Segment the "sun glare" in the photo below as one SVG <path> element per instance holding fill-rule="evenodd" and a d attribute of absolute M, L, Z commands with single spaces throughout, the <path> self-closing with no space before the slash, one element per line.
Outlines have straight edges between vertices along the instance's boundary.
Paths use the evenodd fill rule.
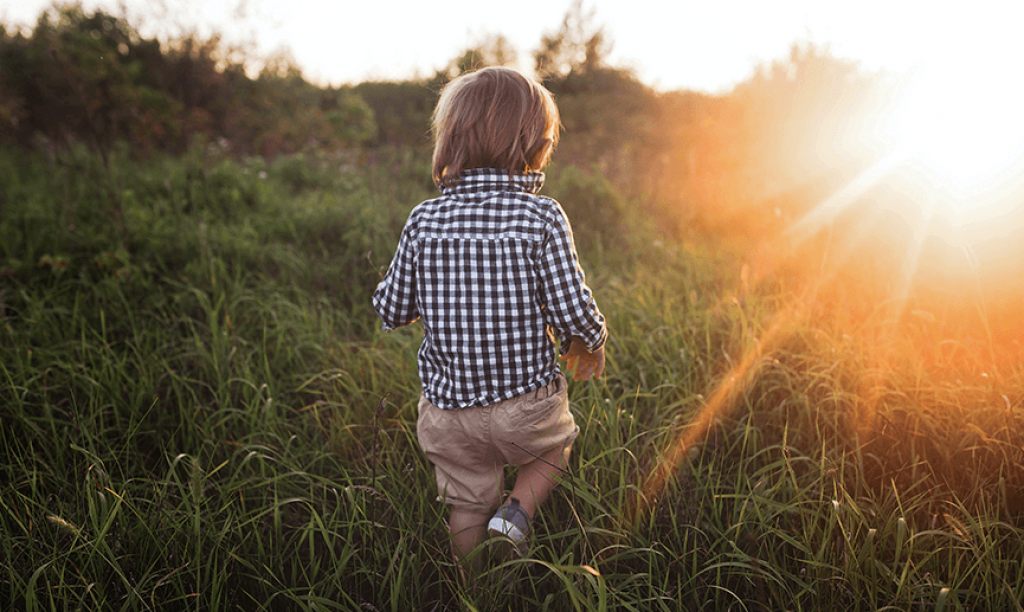
<path fill-rule="evenodd" d="M 1017 78 L 1009 74 L 998 75 L 983 71 L 951 70 L 945 72 L 923 71 L 908 81 L 891 116 L 890 131 L 894 140 L 894 155 L 908 163 L 919 167 L 950 193 L 954 203 L 961 212 L 985 207 L 988 193 L 1007 181 L 1013 174 L 1021 171 L 1024 158 L 1024 116 L 1021 112 L 1021 94 L 1011 80 Z"/>
<path fill-rule="evenodd" d="M 886 154 L 793 223 L 783 236 L 795 253 L 811 239 L 827 232 L 828 247 L 822 256 L 833 267 L 864 265 L 864 254 L 875 264 L 873 280 L 888 287 L 890 302 L 887 309 L 899 314 L 912 297 L 924 295 L 962 296 L 1012 292 L 1024 254 L 1020 238 L 1024 229 L 1024 89 L 1018 72 L 992 63 L 965 60 L 940 62 L 941 70 L 921 70 L 905 81 L 885 113 Z"/>

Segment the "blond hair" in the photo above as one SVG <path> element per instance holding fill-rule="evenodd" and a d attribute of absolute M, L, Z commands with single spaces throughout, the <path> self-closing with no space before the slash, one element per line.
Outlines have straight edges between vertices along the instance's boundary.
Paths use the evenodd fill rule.
<path fill-rule="evenodd" d="M 513 69 L 498 67 L 488 67 L 456 78 L 444 87 L 433 115 L 432 128 L 434 140 L 433 180 L 443 187 L 452 186 L 462 171 L 474 168 L 495 168 L 517 173 L 540 170 L 547 164 L 559 137 L 560 119 L 558 110 L 551 93 L 541 85 Z"/>

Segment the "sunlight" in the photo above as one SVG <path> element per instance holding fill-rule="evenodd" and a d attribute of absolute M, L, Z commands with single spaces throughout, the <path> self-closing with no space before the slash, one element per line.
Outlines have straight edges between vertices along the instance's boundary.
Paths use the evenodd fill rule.
<path fill-rule="evenodd" d="M 982 274 L 995 281 L 998 275 L 1015 274 L 1007 265 L 1020 255 L 1019 232 L 1024 225 L 1024 209 L 1020 204 L 1024 186 L 1024 112 L 1024 92 L 1017 77 L 1000 68 L 974 60 L 941 61 L 942 71 L 922 69 L 906 80 L 886 112 L 885 133 L 889 153 L 791 224 L 784 235 L 785 245 L 793 249 L 825 231 L 830 237 L 821 264 L 842 265 L 855 253 L 881 253 L 892 259 L 891 307 L 899 314 L 916 284 L 934 289 L 956 285 L 975 293 Z"/>
<path fill-rule="evenodd" d="M 804 215 L 787 229 L 784 235 L 786 242 L 799 244 L 816 234 L 824 228 L 834 222 L 837 217 L 856 203 L 865 193 L 888 175 L 897 163 L 896 157 L 890 155 L 863 171 L 849 183 L 827 198 Z"/>
<path fill-rule="evenodd" d="M 770 355 L 803 314 L 802 304 L 806 296 L 802 295 L 776 317 L 771 325 L 742 357 L 724 376 L 689 422 L 685 430 L 663 451 L 642 485 L 633 510 L 634 514 L 627 518 L 627 522 L 634 522 L 655 503 L 668 483 L 676 477 L 677 472 L 684 461 L 693 460 L 711 431 L 722 423 L 732 410 L 748 384 L 755 378 L 751 375 L 760 367 L 766 365 L 765 356 Z"/>
<path fill-rule="evenodd" d="M 972 63 L 968 66 L 943 63 L 941 69 L 921 70 L 908 81 L 892 114 L 889 130 L 895 142 L 894 157 L 921 168 L 950 193 L 959 212 L 969 212 L 986 206 L 986 195 L 1021 169 L 1021 162 L 1024 157 L 1024 116 L 1020 111 L 1020 93 L 1011 81 L 1013 74 L 997 74 L 995 68 Z"/>

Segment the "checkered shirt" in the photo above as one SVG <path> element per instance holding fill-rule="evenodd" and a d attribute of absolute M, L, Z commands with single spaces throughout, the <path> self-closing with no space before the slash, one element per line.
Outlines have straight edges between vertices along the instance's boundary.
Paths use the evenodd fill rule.
<path fill-rule="evenodd" d="M 518 396 L 549 384 L 559 371 L 552 330 L 560 336 L 564 352 L 572 335 L 582 339 L 591 352 L 604 344 L 607 334 L 604 317 L 598 309 L 578 261 L 570 225 L 560 205 L 553 199 L 537 195 L 545 178 L 541 172 L 510 175 L 504 170 L 478 169 L 463 172 L 454 187 L 444 188 L 440 198 L 425 201 L 412 210 L 387 273 L 374 292 L 373 304 L 385 331 L 423 319 L 424 339 L 419 351 L 418 370 L 425 398 L 443 410 L 487 405 Z"/>

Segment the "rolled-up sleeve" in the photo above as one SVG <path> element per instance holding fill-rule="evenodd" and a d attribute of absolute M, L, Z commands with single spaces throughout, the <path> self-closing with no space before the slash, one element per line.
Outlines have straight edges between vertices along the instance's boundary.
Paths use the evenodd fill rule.
<path fill-rule="evenodd" d="M 382 323 L 382 329 L 386 331 L 414 323 L 420 316 L 416 304 L 416 264 L 415 241 L 409 224 L 407 224 L 401 235 L 396 252 L 387 272 L 373 293 L 372 303 L 376 312 Z"/>
<path fill-rule="evenodd" d="M 570 337 L 575 336 L 583 341 L 589 351 L 594 352 L 606 342 L 607 334 L 605 318 L 599 310 L 591 290 L 586 284 L 583 270 L 579 263 L 569 223 L 560 205 L 552 219 L 551 232 L 542 246 L 538 270 L 546 324 L 559 334 L 563 353 L 567 350 Z"/>

